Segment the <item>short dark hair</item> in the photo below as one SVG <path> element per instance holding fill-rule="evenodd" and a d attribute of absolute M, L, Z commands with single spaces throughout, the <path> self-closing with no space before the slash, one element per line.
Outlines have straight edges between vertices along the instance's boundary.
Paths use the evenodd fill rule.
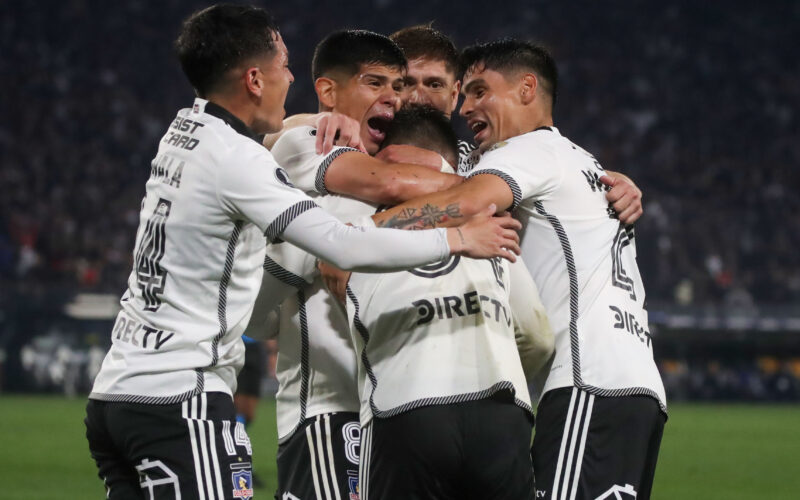
<path fill-rule="evenodd" d="M 279 30 L 274 18 L 264 9 L 251 6 L 228 4 L 219 4 L 194 13 L 184 21 L 179 35 L 174 45 L 179 61 L 186 76 L 198 95 L 202 97 L 217 89 L 229 70 L 252 58 L 263 56 L 275 51 L 275 37 Z"/>
<path fill-rule="evenodd" d="M 407 60 L 398 46 L 386 36 L 366 30 L 341 30 L 330 34 L 318 44 L 315 50 L 312 62 L 312 76 L 314 80 L 324 76 L 328 76 L 333 72 L 340 73 L 343 77 L 349 78 L 358 73 L 363 64 L 379 64 L 404 70 L 407 66 Z"/>
<path fill-rule="evenodd" d="M 432 23 L 404 28 L 389 36 L 403 51 L 408 60 L 420 58 L 426 58 L 432 60 L 440 60 L 444 62 L 446 70 L 451 73 L 457 78 L 459 66 L 458 62 L 459 58 L 458 51 L 450 38 L 432 27 Z"/>
<path fill-rule="evenodd" d="M 410 104 L 406 106 L 396 113 L 387 131 L 381 146 L 382 148 L 392 144 L 404 144 L 411 145 L 437 152 L 449 162 L 453 168 L 457 168 L 458 154 L 458 140 L 451 122 L 443 112 L 429 105 Z"/>
<path fill-rule="evenodd" d="M 521 70 L 527 70 L 536 74 L 544 91 L 551 97 L 552 104 L 554 108 L 558 93 L 558 73 L 554 59 L 547 49 L 540 45 L 530 42 L 511 39 L 501 39 L 501 40 L 470 46 L 463 50 L 460 61 L 460 71 L 462 79 L 465 73 L 478 67 L 506 73 Z"/>

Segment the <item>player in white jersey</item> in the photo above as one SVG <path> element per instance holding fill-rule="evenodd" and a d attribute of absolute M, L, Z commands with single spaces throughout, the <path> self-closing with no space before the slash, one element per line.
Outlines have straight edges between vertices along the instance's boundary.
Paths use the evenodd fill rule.
<path fill-rule="evenodd" d="M 532 423 L 532 411 L 526 380 L 545 366 L 553 351 L 552 335 L 533 283 L 521 261 L 510 267 L 502 261 L 481 261 L 457 258 L 405 272 L 376 275 L 353 274 L 347 292 L 351 330 L 359 355 L 362 436 L 360 498 L 402 499 L 451 498 L 531 498 L 533 491 L 533 479 L 528 448 Z M 457 140 L 447 117 L 431 107 L 410 106 L 396 115 L 383 144 L 412 144 L 441 154 L 452 166 L 458 162 Z M 525 361 L 526 371 L 520 362 L 520 353 Z"/>
<path fill-rule="evenodd" d="M 282 243 L 268 247 L 265 272 L 298 289 L 280 308 L 277 411 L 279 443 L 278 458 L 278 497 L 288 494 L 301 498 L 336 498 L 357 495 L 358 448 L 360 429 L 358 418 L 359 404 L 356 381 L 356 360 L 344 310 L 331 296 L 317 277 L 316 259 L 290 245 Z M 361 124 L 359 134 L 368 151 L 375 153 L 383 140 L 386 128 L 401 104 L 399 94 L 406 62 L 400 49 L 385 36 L 362 30 L 334 32 L 318 44 L 311 66 L 321 110 L 344 114 Z M 370 201 L 393 201 L 395 196 L 408 197 L 423 191 L 433 192 L 440 187 L 461 180 L 417 166 L 388 165 L 352 148 L 337 147 L 327 154 L 316 154 L 316 129 L 300 126 L 284 133 L 271 149 L 275 157 L 287 170 L 297 187 L 310 194 L 319 204 L 346 222 L 374 214 L 376 206 L 347 197 L 325 194 L 336 188 L 354 165 L 396 171 L 410 181 L 390 186 L 396 193 L 387 192 L 379 185 L 361 192 L 361 196 Z M 345 178 L 345 184 L 352 184 L 355 180 Z M 411 186 L 405 194 L 402 187 Z"/>
<path fill-rule="evenodd" d="M 524 228 L 522 235 L 523 259 L 539 288 L 556 337 L 556 354 L 539 409 L 533 455 L 537 494 L 541 498 L 598 498 L 618 487 L 637 492 L 639 498 L 649 497 L 666 413 L 666 402 L 663 385 L 655 365 L 644 302 L 645 293 L 636 263 L 632 229 L 620 223 L 605 197 L 605 190 L 598 178 L 606 172 L 591 155 L 562 136 L 553 126 L 552 111 L 557 91 L 557 75 L 554 62 L 546 51 L 532 44 L 507 40 L 468 48 L 462 55 L 465 72 L 461 113 L 467 120 L 483 155 L 469 179 L 453 189 L 404 204 L 376 216 L 376 220 L 386 226 L 430 227 L 431 213 L 467 214 L 490 201 L 502 209 L 514 209 Z M 427 206 L 426 218 L 418 217 L 421 206 Z"/>
<path fill-rule="evenodd" d="M 261 8 L 220 4 L 192 15 L 185 23 L 175 46 L 184 71 L 198 95 L 192 108 L 181 110 L 160 141 L 142 204 L 132 272 L 112 334 L 112 344 L 94 384 L 87 408 L 87 439 L 110 498 L 251 498 L 250 444 L 242 427 L 233 425 L 235 415 L 231 396 L 243 356 L 241 334 L 248 322 L 261 279 L 265 240 L 285 239 L 321 257 L 366 270 L 409 268 L 439 260 L 448 254 L 465 252 L 494 257 L 519 248 L 507 228 L 518 226 L 502 219 L 470 222 L 456 232 L 419 234 L 348 227 L 316 206 L 310 198 L 292 186 L 286 174 L 253 135 L 280 129 L 285 112 L 283 106 L 293 76 L 288 69 L 288 52 L 270 15 Z"/>

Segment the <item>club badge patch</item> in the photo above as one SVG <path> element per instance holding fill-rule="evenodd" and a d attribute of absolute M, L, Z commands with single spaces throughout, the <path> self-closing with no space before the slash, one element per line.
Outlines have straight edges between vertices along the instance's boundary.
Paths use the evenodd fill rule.
<path fill-rule="evenodd" d="M 360 498 L 359 494 L 358 477 L 353 475 L 348 475 L 349 496 L 349 500 L 359 500 Z"/>
<path fill-rule="evenodd" d="M 295 187 L 290 180 L 288 173 L 283 169 L 283 168 L 279 167 L 275 169 L 275 175 L 278 181 L 285 185 L 293 188 Z"/>
<path fill-rule="evenodd" d="M 246 470 L 241 470 L 234 472 L 231 474 L 233 486 L 233 497 L 237 499 L 249 500 L 253 497 L 252 476 L 252 471 L 248 469 Z"/>

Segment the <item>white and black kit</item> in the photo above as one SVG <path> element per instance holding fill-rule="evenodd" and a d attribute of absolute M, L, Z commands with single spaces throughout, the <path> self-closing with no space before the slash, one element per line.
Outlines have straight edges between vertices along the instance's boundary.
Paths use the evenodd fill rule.
<path fill-rule="evenodd" d="M 628 448 L 638 445 L 642 456 L 657 454 L 658 441 L 635 439 L 635 429 L 657 429 L 666 414 L 666 400 L 663 385 L 653 357 L 653 349 L 644 302 L 645 292 L 637 265 L 633 229 L 620 223 L 605 197 L 606 188 L 598 179 L 606 173 L 593 156 L 564 137 L 553 127 L 543 127 L 534 131 L 496 144 L 486 152 L 470 175 L 494 175 L 506 182 L 513 195 L 514 214 L 523 224 L 521 235 L 521 256 L 541 291 L 541 297 L 555 336 L 555 356 L 544 389 L 545 396 L 539 406 L 539 416 L 551 414 L 551 422 L 563 422 L 562 430 L 548 428 L 560 438 L 537 431 L 532 449 L 537 489 L 550 499 L 596 498 L 585 489 L 579 477 L 570 474 L 570 488 L 564 489 L 569 471 L 574 469 L 578 475 L 591 473 L 586 450 L 599 453 L 609 462 L 618 461 L 632 469 L 623 475 L 605 477 L 612 484 L 625 484 L 624 477 L 642 475 L 647 462 L 626 462 L 620 451 L 620 437 Z M 567 417 L 578 403 L 590 399 L 594 404 L 592 417 L 609 424 L 605 431 L 580 433 L 572 425 L 592 425 L 590 420 L 577 424 Z M 555 468 L 549 475 L 552 458 L 579 436 L 587 437 L 585 444 L 567 453 L 572 461 L 585 466 Z M 634 418 L 643 420 L 637 424 L 612 417 L 643 397 L 656 411 L 643 411 Z M 576 389 L 575 405 L 558 404 L 559 399 L 548 392 L 563 388 Z M 611 471 L 627 469 L 620 464 Z"/>

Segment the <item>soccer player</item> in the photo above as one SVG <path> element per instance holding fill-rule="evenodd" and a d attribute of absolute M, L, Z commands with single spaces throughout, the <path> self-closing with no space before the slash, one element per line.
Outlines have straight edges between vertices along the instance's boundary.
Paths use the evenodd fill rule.
<path fill-rule="evenodd" d="M 284 102 L 293 77 L 288 68 L 288 51 L 271 16 L 261 8 L 219 4 L 192 15 L 184 24 L 175 45 L 182 68 L 198 95 L 191 108 L 180 110 L 160 142 L 142 203 L 134 256 L 134 265 L 112 334 L 112 344 L 94 384 L 87 407 L 86 426 L 90 450 L 110 498 L 246 498 L 252 496 L 251 447 L 243 426 L 236 425 L 232 395 L 243 359 L 242 332 L 248 322 L 261 279 L 265 240 L 283 239 L 346 267 L 374 270 L 409 268 L 437 261 L 452 253 L 505 257 L 518 248 L 509 219 L 478 219 L 451 233 L 391 231 L 346 226 L 321 209 L 306 195 L 292 187 L 288 177 L 254 135 L 280 129 L 284 115 Z"/>
<path fill-rule="evenodd" d="M 317 276 L 316 258 L 286 243 L 270 245 L 265 266 L 267 276 L 298 288 L 280 308 L 277 413 L 279 441 L 278 460 L 278 497 L 288 494 L 301 498 L 345 497 L 356 492 L 360 427 L 358 418 L 359 404 L 356 373 L 357 363 L 344 310 L 334 301 Z M 391 165 L 349 147 L 335 147 L 327 154 L 316 153 L 317 129 L 301 125 L 284 133 L 271 148 L 276 160 L 285 167 L 296 186 L 313 196 L 317 203 L 347 222 L 375 213 L 376 206 L 358 200 L 376 203 L 393 203 L 462 182 L 461 178 L 416 165 Z M 332 111 L 350 118 L 359 124 L 359 136 L 367 151 L 374 154 L 385 139 L 386 130 L 400 106 L 400 94 L 406 61 L 398 47 L 385 36 L 362 30 L 348 30 L 333 33 L 320 42 L 315 51 L 312 68 L 320 111 Z M 352 173 L 366 170 L 375 174 L 356 176 Z M 355 197 L 332 196 L 328 193 L 346 193 Z M 258 321 L 248 326 L 248 331 L 257 329 Z M 257 315 L 263 313 L 261 304 L 257 302 Z"/>
<path fill-rule="evenodd" d="M 510 267 L 503 262 L 455 258 L 405 272 L 376 275 L 353 274 L 348 289 L 348 314 L 359 355 L 362 436 L 360 498 L 400 499 L 533 498 L 533 479 L 529 449 L 533 416 L 525 374 L 531 379 L 545 366 L 553 350 L 552 334 L 535 287 L 521 260 Z M 435 151 L 455 165 L 458 153 L 456 137 L 446 116 L 430 107 L 410 106 L 397 114 L 383 143 L 410 144 Z"/>
<path fill-rule="evenodd" d="M 561 135 L 552 123 L 558 83 L 555 63 L 547 51 L 530 43 L 508 40 L 473 46 L 462 52 L 464 75 L 462 91 L 465 97 L 461 110 L 483 155 L 467 181 L 447 191 L 412 201 L 375 215 L 376 222 L 383 226 L 424 228 L 451 223 L 490 202 L 502 209 L 513 209 L 523 224 L 522 257 L 538 286 L 556 338 L 556 352 L 537 415 L 537 431 L 532 451 L 538 498 L 596 498 L 623 489 L 636 491 L 637 498 L 649 498 L 666 414 L 666 401 L 663 386 L 655 364 L 644 303 L 645 293 L 637 266 L 632 227 L 622 224 L 608 203 L 599 177 L 606 173 L 593 156 Z"/>

